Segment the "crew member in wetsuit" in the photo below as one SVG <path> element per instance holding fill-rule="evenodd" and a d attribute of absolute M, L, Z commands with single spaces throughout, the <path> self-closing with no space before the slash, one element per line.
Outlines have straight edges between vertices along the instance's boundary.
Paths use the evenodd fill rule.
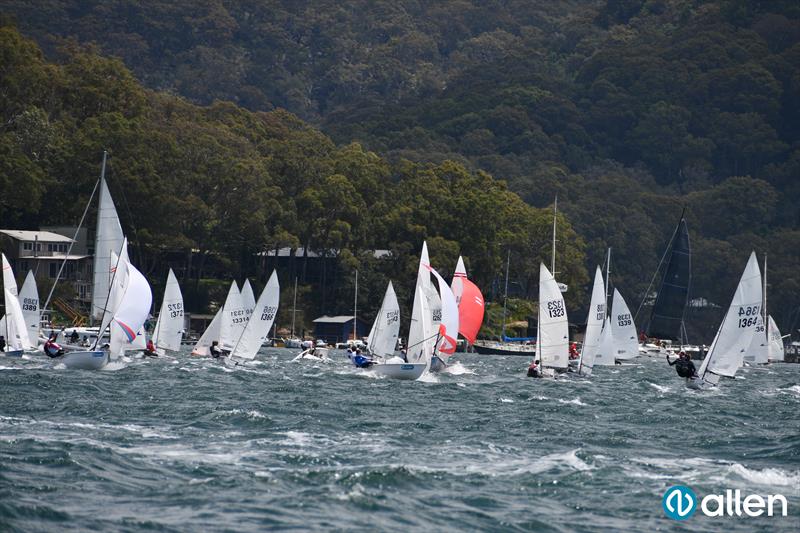
<path fill-rule="evenodd" d="M 224 354 L 218 344 L 218 341 L 212 341 L 212 344 L 209 350 L 212 357 L 213 358 L 219 358 Z"/>
<path fill-rule="evenodd" d="M 3 335 L 0 335 L 0 352 L 5 352 L 6 343 L 5 338 Z"/>
<path fill-rule="evenodd" d="M 574 342 L 572 342 L 569 347 L 569 359 L 571 360 L 575 360 L 579 358 L 580 356 L 577 349 L 577 344 Z"/>
<path fill-rule="evenodd" d="M 539 360 L 534 360 L 530 365 L 527 372 L 527 377 L 533 377 L 538 378 L 542 376 L 540 367 L 539 366 Z"/>
<path fill-rule="evenodd" d="M 158 355 L 156 351 L 156 348 L 152 340 L 153 339 L 148 339 L 146 346 L 146 355 L 154 357 L 157 357 Z"/>
<path fill-rule="evenodd" d="M 670 366 L 675 366 L 678 376 L 686 378 L 697 377 L 696 369 L 689 355 L 685 352 L 681 351 L 678 358 L 674 361 L 670 361 L 667 355 L 667 361 Z"/>

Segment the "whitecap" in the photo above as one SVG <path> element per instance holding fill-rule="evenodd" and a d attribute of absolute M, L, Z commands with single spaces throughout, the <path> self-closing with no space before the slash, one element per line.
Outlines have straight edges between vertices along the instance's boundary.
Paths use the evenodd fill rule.
<path fill-rule="evenodd" d="M 500 398 L 499 402 L 500 401 L 502 403 L 514 403 L 514 400 L 507 398 Z"/>
<path fill-rule="evenodd" d="M 571 400 L 568 400 L 558 399 L 558 402 L 564 404 L 570 404 L 582 406 L 586 406 L 587 404 L 581 401 L 579 397 L 576 398 Z"/>
<path fill-rule="evenodd" d="M 447 368 L 443 371 L 452 375 L 459 375 L 470 374 L 474 375 L 475 371 L 466 367 L 460 362 L 455 362 L 446 367 Z"/>
<path fill-rule="evenodd" d="M 775 486 L 790 486 L 794 487 L 800 485 L 800 472 L 792 473 L 776 468 L 766 468 L 762 470 L 758 470 L 750 469 L 738 463 L 733 463 L 728 467 L 729 472 L 754 483 L 762 485 Z"/>
<path fill-rule="evenodd" d="M 648 384 L 657 390 L 662 393 L 664 393 L 668 392 L 672 390 L 672 388 L 668 386 L 664 386 L 653 383 Z"/>

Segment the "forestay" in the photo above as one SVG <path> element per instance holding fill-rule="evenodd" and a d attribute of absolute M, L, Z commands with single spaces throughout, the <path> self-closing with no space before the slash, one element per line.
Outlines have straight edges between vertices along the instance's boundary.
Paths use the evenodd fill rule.
<path fill-rule="evenodd" d="M 156 348 L 174 351 L 180 351 L 182 335 L 184 328 L 184 311 L 182 294 L 177 280 L 171 268 L 169 271 L 163 299 L 152 340 Z"/>
<path fill-rule="evenodd" d="M 638 344 L 636 328 L 633 321 L 633 317 L 626 303 L 615 287 L 612 302 L 611 328 L 615 351 L 615 358 L 618 360 L 627 360 L 638 356 Z"/>
<path fill-rule="evenodd" d="M 229 355 L 229 358 L 254 359 L 259 349 L 267 339 L 278 309 L 279 303 L 280 289 L 276 271 L 274 270 L 254 307 L 253 311 L 238 341 Z"/>
<path fill-rule="evenodd" d="M 720 377 L 733 377 L 742 363 L 743 357 L 749 345 L 757 327 L 762 299 L 761 274 L 756 258 L 755 252 L 752 252 L 724 319 L 709 350 L 698 372 L 699 377 L 707 382 L 714 384 L 718 383 Z"/>
<path fill-rule="evenodd" d="M 400 310 L 396 295 L 391 280 L 387 287 L 381 307 L 376 316 L 371 330 L 367 340 L 367 345 L 371 355 L 387 358 L 391 357 L 394 353 L 400 328 Z"/>
<path fill-rule="evenodd" d="M 564 299 L 556 281 L 548 269 L 541 262 L 540 266 L 539 289 L 539 328 L 537 336 L 537 354 L 542 366 L 554 368 L 568 368 L 568 321 Z"/>
<path fill-rule="evenodd" d="M 585 367 L 590 370 L 594 365 L 595 358 L 597 350 L 603 330 L 603 326 L 606 316 L 606 299 L 605 286 L 602 273 L 599 265 L 596 270 L 587 320 L 587 324 L 581 356 L 581 373 Z"/>

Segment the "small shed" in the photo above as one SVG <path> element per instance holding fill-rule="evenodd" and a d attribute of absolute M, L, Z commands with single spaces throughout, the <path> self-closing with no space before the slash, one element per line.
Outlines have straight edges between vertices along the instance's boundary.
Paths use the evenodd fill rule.
<path fill-rule="evenodd" d="M 354 318 L 351 314 L 331 317 L 327 316 L 323 316 L 313 320 L 314 326 L 314 335 L 317 340 L 323 339 L 327 344 L 335 344 L 341 342 L 346 342 L 353 339 L 353 322 Z M 366 336 L 369 332 L 369 326 L 362 320 L 358 317 L 356 325 L 356 335 L 359 339 Z"/>

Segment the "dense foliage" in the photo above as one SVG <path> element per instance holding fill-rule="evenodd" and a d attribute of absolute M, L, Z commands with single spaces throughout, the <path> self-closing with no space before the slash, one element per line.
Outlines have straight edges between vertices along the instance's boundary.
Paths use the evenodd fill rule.
<path fill-rule="evenodd" d="M 476 184 L 487 178 L 477 168 L 501 179 L 528 204 L 545 208 L 555 197 L 585 246 L 588 271 L 613 247 L 612 276 L 633 307 L 638 306 L 682 208 L 686 206 L 693 247 L 694 295 L 725 306 L 751 249 L 770 254 L 770 305 L 784 330 L 796 319 L 800 294 L 800 178 L 800 6 L 792 0 L 765 2 L 738 0 L 453 1 L 426 3 L 411 1 L 271 1 L 136 2 L 132 0 L 35 2 L 10 0 L 2 8 L 52 56 L 74 65 L 77 42 L 95 42 L 104 53 L 119 57 L 147 86 L 187 98 L 181 101 L 161 93 L 146 93 L 137 100 L 125 92 L 110 98 L 122 106 L 143 106 L 161 130 L 176 129 L 176 152 L 187 151 L 190 139 L 198 153 L 176 170 L 186 188 L 192 173 L 221 176 L 231 184 L 262 171 L 273 177 L 262 188 L 248 187 L 251 201 L 276 203 L 259 219 L 244 215 L 240 221 L 263 233 L 263 242 L 301 244 L 323 238 L 338 247 L 343 223 L 351 226 L 342 248 L 387 247 L 390 240 L 418 247 L 419 230 L 471 247 L 447 225 L 470 217 L 446 216 L 436 202 L 442 225 L 399 214 L 408 198 L 452 190 L 449 166 Z M 320 207 L 332 198 L 322 191 L 299 194 L 308 179 L 332 181 L 338 172 L 354 186 L 347 208 L 308 222 L 295 214 Z M 224 243 L 221 253 L 236 263 L 249 256 L 226 231 L 210 222 L 189 238 L 201 251 L 212 235 Z M 7 171 L 53 180 L 53 170 L 17 157 L 14 146 L 3 145 Z M 502 252 L 470 255 L 479 279 L 486 287 L 499 271 Z M 340 158 L 357 160 L 380 178 L 377 198 L 368 183 L 329 161 Z M 574 233 L 565 244 L 564 267 L 572 287 L 589 279 L 566 249 L 582 250 Z M 519 244 L 513 277 L 530 290 L 530 275 L 541 249 L 530 257 Z M 473 207 L 476 238 L 502 242 L 506 237 L 492 237 L 490 212 Z M 183 226 L 172 224 L 146 236 L 167 243 L 186 236 Z M 124 170 L 134 176 L 162 176 L 167 163 L 161 160 Z M 85 93 L 86 103 L 73 94 L 69 105 L 101 108 L 104 103 Z M 220 214 L 230 207 L 210 201 L 199 184 L 197 194 Z M 148 127 L 141 143 L 166 149 Z M 23 124 L 38 125 L 43 116 L 27 109 Z M 405 230 L 371 220 L 377 210 Z M 536 244 L 545 243 L 545 213 L 532 211 L 542 218 Z M 719 317 L 712 314 L 701 332 L 709 338 Z M 370 218 L 362 236 L 350 217 Z M 281 110 L 286 109 L 322 130 L 328 138 Z M 585 294 L 569 293 L 571 307 L 585 302 Z M 52 189 L 28 183 L 30 196 Z M 228 100 L 260 114 L 252 114 L 216 100 Z M 455 254 L 454 247 L 431 248 L 433 253 Z M 228 163 L 216 152 L 221 145 L 232 155 Z M 203 160 L 203 150 L 214 154 L 218 165 Z M 176 202 L 195 202 L 179 190 Z M 218 136 L 216 120 L 225 124 L 225 135 Z M 164 194 L 156 187 L 140 194 Z M 142 147 L 129 146 L 131 157 Z M 197 109 L 186 102 L 212 106 Z M 166 115 L 161 106 L 177 109 Z"/>
<path fill-rule="evenodd" d="M 378 307 L 388 279 L 394 280 L 402 301 L 409 303 L 421 244 L 427 238 L 433 264 L 447 276 L 462 253 L 474 277 L 483 285 L 490 285 L 510 249 L 513 254 L 513 276 L 522 281 L 526 297 L 535 295 L 539 259 L 549 261 L 551 212 L 529 206 L 501 182 L 482 172 L 470 172 L 458 163 L 420 164 L 403 161 L 391 164 L 356 144 L 339 146 L 286 111 L 252 112 L 228 103 L 218 102 L 203 108 L 175 96 L 143 89 L 119 60 L 105 58 L 85 49 L 64 50 L 66 61 L 58 65 L 46 62 L 37 46 L 9 26 L 0 28 L 0 93 L 4 126 L 0 133 L 2 198 L 0 212 L 4 227 L 20 227 L 76 223 L 97 180 L 102 150 L 109 149 L 108 181 L 125 229 L 134 247 L 132 256 L 157 283 L 170 265 L 181 273 L 194 310 L 207 303 L 195 295 L 220 298 L 225 284 L 199 283 L 203 277 L 260 277 L 263 283 L 274 263 L 265 253 L 283 246 L 325 252 L 330 263 L 312 291 L 302 290 L 300 304 L 312 313 L 338 313 L 351 311 L 354 270 L 360 269 L 362 309 L 367 315 Z M 564 281 L 579 286 L 586 281 L 582 243 L 563 216 L 558 219 L 562 237 L 558 253 L 570 263 L 562 269 Z M 289 301 L 293 273 L 305 284 L 306 258 L 298 260 L 293 272 L 283 269 L 284 304 Z M 390 250 L 389 257 L 374 257 L 374 249 Z M 582 295 L 576 291 L 571 304 L 578 305 Z"/>

